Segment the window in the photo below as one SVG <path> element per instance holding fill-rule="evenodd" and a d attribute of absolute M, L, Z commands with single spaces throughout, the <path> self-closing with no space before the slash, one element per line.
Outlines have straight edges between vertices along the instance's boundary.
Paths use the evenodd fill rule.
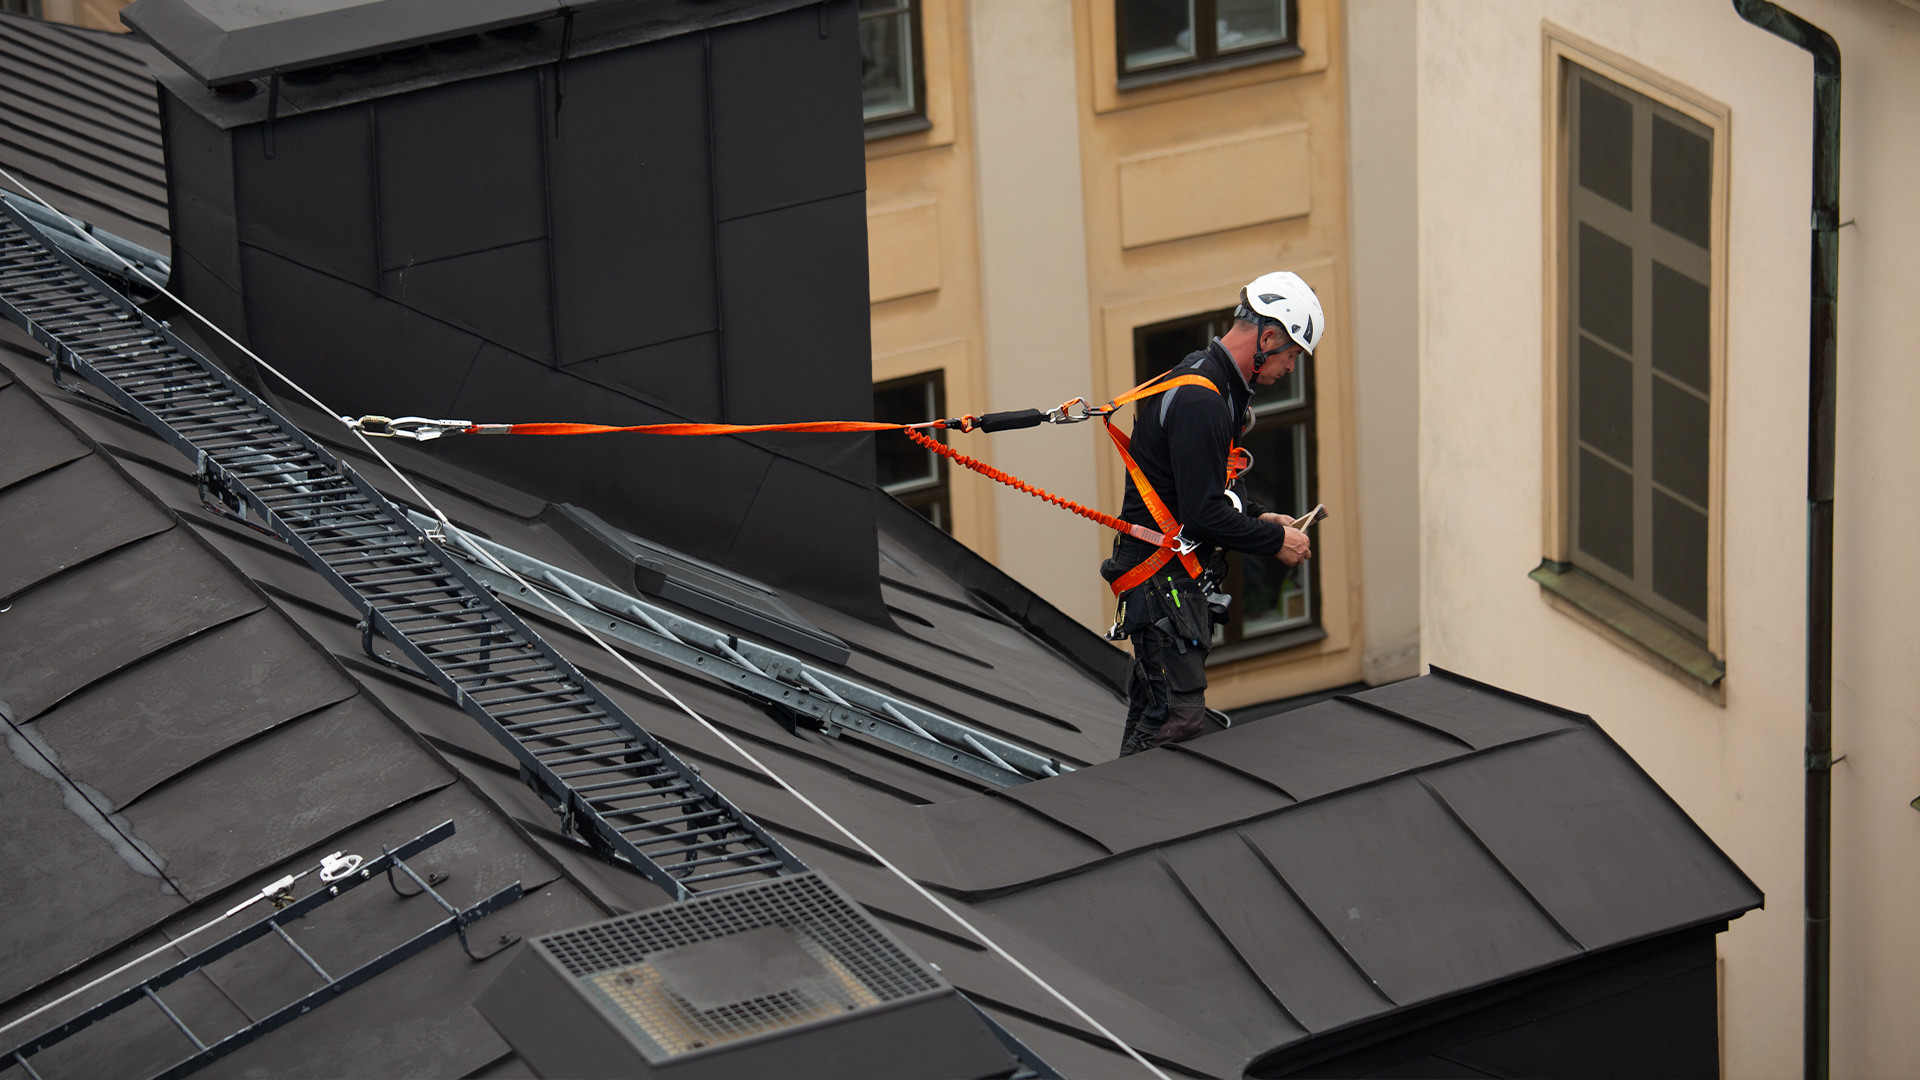
<path fill-rule="evenodd" d="M 859 0 L 859 28 L 862 59 L 863 111 L 870 137 L 926 128 L 920 22 L 920 0 Z"/>
<path fill-rule="evenodd" d="M 1178 77 L 1190 73 L 1297 55 L 1290 0 L 1115 0 L 1120 76 L 1123 85 L 1159 81 L 1162 76 Z"/>
<path fill-rule="evenodd" d="M 41 0 L 0 0 L 0 12 L 25 15 L 38 18 L 43 17 Z"/>
<path fill-rule="evenodd" d="M 1255 467 L 1243 480 L 1252 499 L 1279 512 L 1299 517 L 1314 505 L 1315 472 L 1314 468 L 1315 432 L 1310 358 L 1304 357 L 1288 377 L 1267 388 L 1256 388 L 1253 404 L 1256 424 L 1239 442 L 1254 456 Z M 1274 558 L 1235 554 L 1228 554 L 1229 573 L 1224 588 L 1235 600 L 1228 625 L 1216 629 L 1215 646 L 1229 646 L 1315 625 L 1317 618 L 1314 599 L 1318 583 L 1315 560 L 1291 572 Z M 1134 340 L 1136 377 L 1139 382 L 1167 370 L 1232 327 L 1232 308 L 1135 329 Z M 1224 653 L 1218 659 L 1231 659 L 1236 653 Z"/>
<path fill-rule="evenodd" d="M 1715 131 L 1691 116 L 1584 68 L 1569 63 L 1566 70 L 1565 207 L 1564 423 L 1566 548 L 1572 568 L 1590 575 L 1703 646 L 1709 640 L 1713 399 L 1712 264 Z"/>
<path fill-rule="evenodd" d="M 946 531 L 952 531 L 948 460 L 900 435 L 882 432 L 876 440 L 878 457 L 878 481 L 880 488 Z M 945 415 L 943 372 L 937 371 L 878 384 L 874 388 L 874 413 L 876 421 L 903 424 L 930 420 Z M 943 443 L 947 440 L 944 429 L 935 429 L 933 435 Z"/>

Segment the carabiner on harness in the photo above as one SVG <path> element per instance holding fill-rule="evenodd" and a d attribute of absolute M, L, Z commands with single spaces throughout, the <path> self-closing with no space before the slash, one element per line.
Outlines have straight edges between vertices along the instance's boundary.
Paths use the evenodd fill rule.
<path fill-rule="evenodd" d="M 1100 414 L 1091 408 L 1084 398 L 1075 397 L 1046 412 L 1045 419 L 1049 424 L 1072 424 L 1086 421 Z"/>
<path fill-rule="evenodd" d="M 350 429 L 371 437 L 391 437 L 423 442 L 437 439 L 443 436 L 465 432 L 475 426 L 471 421 L 463 420 L 433 419 L 415 416 L 393 418 L 377 415 L 368 415 L 358 418 L 340 417 L 341 421 Z"/>

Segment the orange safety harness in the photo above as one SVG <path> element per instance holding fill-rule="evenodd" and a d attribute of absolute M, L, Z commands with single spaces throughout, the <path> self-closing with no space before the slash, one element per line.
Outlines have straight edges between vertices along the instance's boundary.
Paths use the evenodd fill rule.
<path fill-rule="evenodd" d="M 357 419 L 341 418 L 349 427 L 368 435 L 427 441 L 450 435 L 579 435 L 627 433 L 675 436 L 739 435 L 761 433 L 852 433 L 900 431 L 917 444 L 966 468 L 1156 547 L 1155 553 L 1111 583 L 1116 596 L 1140 584 L 1176 558 L 1191 578 L 1199 579 L 1204 571 L 1194 553 L 1198 545 L 1182 535 L 1183 529 L 1139 467 L 1131 452 L 1131 440 L 1114 425 L 1112 415 L 1123 406 L 1185 386 L 1200 386 L 1218 395 L 1218 387 L 1203 375 L 1162 375 L 1141 383 L 1098 408 L 1089 407 L 1082 398 L 1074 398 L 1049 411 L 1027 410 L 904 424 L 864 421 L 819 421 L 750 425 L 706 423 L 671 423 L 625 426 L 573 423 L 480 424 L 467 421 L 369 415 Z M 1066 424 L 1097 418 L 1101 419 L 1158 529 L 1152 529 L 1123 520 L 1049 492 L 958 451 L 919 430 L 942 427 L 963 432 L 1009 430 L 1047 423 Z M 1228 486 L 1251 465 L 1251 455 L 1237 446 L 1230 446 L 1227 465 Z"/>

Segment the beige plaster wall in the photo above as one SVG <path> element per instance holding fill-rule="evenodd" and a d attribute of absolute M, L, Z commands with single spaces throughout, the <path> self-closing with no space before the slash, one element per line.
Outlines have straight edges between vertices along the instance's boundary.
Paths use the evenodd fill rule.
<path fill-rule="evenodd" d="M 1377 516 L 1390 547 L 1375 557 L 1389 583 L 1380 591 L 1392 662 L 1370 669 L 1389 678 L 1410 670 L 1416 626 L 1413 558 L 1410 138 L 1364 175 L 1361 187 L 1384 206 L 1374 259 L 1361 271 L 1383 328 L 1373 341 L 1385 394 L 1371 430 L 1379 493 L 1362 498 L 1353 422 L 1355 337 L 1350 334 L 1344 12 L 1339 0 L 1299 0 L 1300 56 L 1124 92 L 1115 86 L 1113 4 L 1108 0 L 1037 4 L 1006 0 L 924 0 L 930 130 L 868 143 L 868 205 L 876 381 L 942 368 L 952 414 L 1050 405 L 1077 395 L 1100 401 L 1132 385 L 1132 328 L 1227 306 L 1246 280 L 1277 267 L 1299 270 L 1324 299 L 1333 329 L 1317 357 L 1319 495 L 1336 513 L 1317 538 L 1324 640 L 1214 668 L 1210 701 L 1229 708 L 1360 679 L 1368 624 L 1360 573 L 1363 520 Z M 1113 601 L 1096 572 L 1110 535 L 1014 490 L 953 470 L 954 533 L 1088 626 L 1105 629 Z M 1064 496 L 1110 509 L 1119 505 L 1124 473 L 1096 426 L 953 437 L 968 452 Z M 1373 63 L 1395 86 L 1367 116 L 1384 130 L 1411 133 L 1410 33 L 1403 30 Z M 1391 22 L 1391 4 L 1370 3 Z"/>
<path fill-rule="evenodd" d="M 987 412 L 978 255 L 967 12 L 964 0 L 921 0 L 928 129 L 867 142 L 867 193 L 872 332 L 875 382 L 942 370 L 949 414 Z M 991 559 L 996 552 L 991 481 L 956 466 L 949 471 L 954 536 Z M 975 437 L 955 435 L 956 445 L 977 457 L 992 453 Z"/>
<path fill-rule="evenodd" d="M 993 410 L 1047 407 L 1075 396 L 1092 396 L 1086 227 L 1081 189 L 1080 102 L 1075 79 L 1073 13 L 1068 4 L 1025 0 L 970 0 L 969 14 L 986 408 Z M 1107 539 L 1030 496 L 996 484 L 992 497 L 995 560 L 1000 567 L 1085 625 L 1099 625 L 1107 616 L 1103 584 L 1094 571 Z M 1089 503 L 1097 500 L 1094 442 L 1088 432 L 1041 428 L 973 438 L 968 445 L 987 443 L 993 464 L 1064 497 Z"/>
<path fill-rule="evenodd" d="M 1416 116 L 1416 6 L 1408 0 L 1346 0 L 1348 110 L 1355 455 L 1359 523 L 1362 620 L 1366 628 L 1362 677 L 1376 684 L 1419 673 L 1418 390 Z"/>
<path fill-rule="evenodd" d="M 1422 650 L 1424 660 L 1592 714 L 1767 892 L 1767 909 L 1740 918 L 1722 938 L 1725 1073 L 1732 1076 L 1793 1076 L 1800 1067 L 1804 493 L 1811 63 L 1804 53 L 1740 20 L 1725 0 L 1421 0 L 1418 21 L 1419 312 Z M 1541 559 L 1543 516 L 1543 19 L 1730 106 L 1730 189 L 1725 400 L 1724 704 L 1718 704 L 1549 606 L 1526 572 Z M 1920 914 L 1920 817 L 1907 804 L 1920 790 L 1920 679 L 1914 660 L 1920 575 L 1909 552 L 1920 529 L 1920 502 L 1908 493 L 1910 466 L 1920 458 L 1915 296 L 1920 294 L 1920 211 L 1911 195 L 1920 146 L 1911 106 L 1920 96 L 1920 14 L 1888 0 L 1796 0 L 1788 6 L 1835 34 L 1845 58 L 1841 216 L 1858 222 L 1842 231 L 1835 645 L 1835 805 L 1833 1075 L 1890 1076 L 1920 1074 Z"/>

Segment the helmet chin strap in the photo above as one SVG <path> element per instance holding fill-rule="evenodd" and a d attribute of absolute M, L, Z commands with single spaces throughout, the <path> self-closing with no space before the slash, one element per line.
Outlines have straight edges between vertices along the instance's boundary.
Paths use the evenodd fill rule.
<path fill-rule="evenodd" d="M 1254 311 L 1246 300 L 1244 288 L 1241 295 L 1241 302 L 1235 313 L 1235 318 L 1245 318 L 1252 315 L 1256 331 L 1256 347 L 1252 359 L 1252 371 L 1256 375 L 1260 372 L 1267 358 L 1272 355 L 1283 352 L 1294 343 L 1278 321 Z M 1258 348 L 1260 336 L 1269 325 L 1275 329 L 1283 343 L 1271 350 L 1263 350 Z"/>
<path fill-rule="evenodd" d="M 1257 375 L 1261 370 L 1267 358 L 1272 355 L 1283 352 L 1294 344 L 1283 331 L 1278 331 L 1280 337 L 1284 343 L 1271 350 L 1262 350 L 1258 348 L 1259 338 L 1256 336 L 1256 349 L 1253 355 L 1252 371 Z M 1260 332 L 1264 332 L 1265 326 L 1260 326 Z"/>

